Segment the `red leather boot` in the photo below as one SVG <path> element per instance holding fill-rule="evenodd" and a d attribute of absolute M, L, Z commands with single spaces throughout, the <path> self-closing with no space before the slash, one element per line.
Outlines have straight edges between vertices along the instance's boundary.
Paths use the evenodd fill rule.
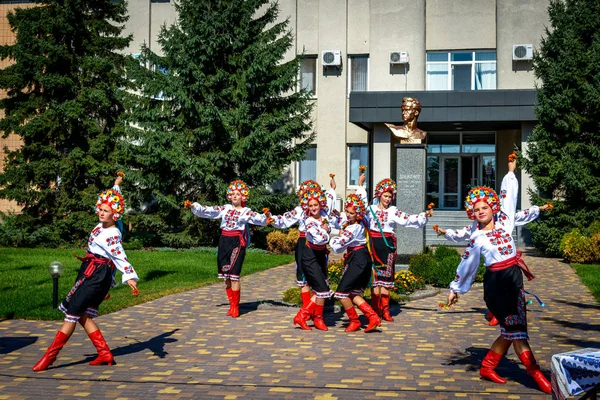
<path fill-rule="evenodd" d="M 310 316 L 316 304 L 311 301 L 308 305 L 302 307 L 294 318 L 293 323 L 295 324 L 293 325 L 298 325 L 304 330 L 313 330 L 307 325 L 306 320 L 311 317 Z"/>
<path fill-rule="evenodd" d="M 380 302 L 381 301 L 380 296 L 372 291 L 371 294 L 371 306 L 374 312 L 379 316 L 381 315 Z"/>
<path fill-rule="evenodd" d="M 311 292 L 310 290 L 305 292 L 303 291 L 301 291 L 301 297 L 303 306 L 304 306 L 308 305 L 311 301 Z M 309 314 L 306 316 L 306 320 L 309 320 L 312 316 L 313 315 Z"/>
<path fill-rule="evenodd" d="M 369 325 L 365 328 L 364 333 L 369 332 L 375 329 L 381 325 L 381 320 L 370 305 L 366 302 L 364 302 L 358 307 L 369 320 Z"/>
<path fill-rule="evenodd" d="M 56 360 L 57 356 L 60 351 L 64 346 L 70 337 L 61 331 L 58 331 L 56 335 L 54 340 L 50 346 L 46 351 L 44 355 L 33 367 L 33 371 L 41 371 L 45 370 Z"/>
<path fill-rule="evenodd" d="M 230 314 L 232 318 L 236 318 L 239 317 L 239 305 L 240 301 L 241 289 L 236 291 L 232 289 L 232 301 L 233 299 L 232 305 L 231 314 Z"/>
<path fill-rule="evenodd" d="M 381 294 L 381 309 L 382 317 L 385 321 L 392 322 L 394 321 L 393 317 L 390 315 L 389 308 L 389 302 L 390 298 L 389 294 Z"/>
<path fill-rule="evenodd" d="M 349 318 L 350 322 L 346 329 L 345 328 L 345 332 L 353 332 L 359 330 L 361 325 L 358 315 L 354 307 L 354 306 L 349 307 L 351 308 L 345 309 L 345 311 Z"/>
<path fill-rule="evenodd" d="M 539 366 L 536 361 L 531 351 L 527 350 L 519 354 L 519 358 L 525 367 L 528 374 L 533 377 L 541 391 L 548 394 L 552 393 L 551 385 L 545 377 L 541 371 Z"/>
<path fill-rule="evenodd" d="M 329 330 L 328 329 L 324 322 L 323 317 L 323 313 L 324 305 L 317 305 L 315 304 L 314 308 L 313 319 L 314 325 L 317 329 L 325 331 Z"/>
<path fill-rule="evenodd" d="M 503 355 L 496 353 L 490 349 L 487 354 L 484 358 L 481 365 L 480 372 L 481 377 L 492 381 L 497 383 L 504 384 L 506 383 L 506 380 L 500 377 L 495 371 L 495 369 L 500 361 L 503 357 Z"/>
<path fill-rule="evenodd" d="M 89 363 L 89 365 L 107 365 L 111 366 L 115 363 L 113 356 L 105 340 L 102 335 L 101 331 L 98 329 L 88 335 L 90 339 L 96 348 L 98 352 L 98 357 L 94 360 Z"/>
<path fill-rule="evenodd" d="M 230 307 L 226 315 L 229 316 L 230 316 L 232 311 L 233 305 L 233 297 L 232 292 L 233 292 L 231 288 L 226 288 L 226 292 Z"/>
<path fill-rule="evenodd" d="M 499 322 L 496 318 L 492 313 L 488 311 L 487 316 L 487 317 L 489 321 L 489 326 L 495 326 L 499 324 Z"/>

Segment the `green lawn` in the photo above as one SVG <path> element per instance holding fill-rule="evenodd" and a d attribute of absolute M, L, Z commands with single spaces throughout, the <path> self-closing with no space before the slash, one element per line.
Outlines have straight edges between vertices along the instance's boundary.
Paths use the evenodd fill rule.
<path fill-rule="evenodd" d="M 52 309 L 52 279 L 47 270 L 49 264 L 53 261 L 59 261 L 65 266 L 65 271 L 59 281 L 59 303 L 63 299 L 73 284 L 81 263 L 73 255 L 75 250 L 81 257 L 86 252 L 79 250 L 21 249 L 0 248 L 0 318 L 13 318 L 59 320 L 65 316 L 59 311 Z M 188 252 L 129 251 L 126 255 L 140 277 L 138 285 L 140 292 L 139 297 L 134 297 L 127 285 L 120 285 L 110 290 L 111 298 L 103 303 L 100 309 L 100 314 L 105 314 L 171 294 L 199 287 L 219 281 L 217 277 L 216 257 L 214 251 Z M 246 256 L 242 276 L 292 262 L 293 255 L 278 255 L 250 252 Z M 121 273 L 117 272 L 117 282 L 121 281 Z"/>
<path fill-rule="evenodd" d="M 573 269 L 574 268 L 584 284 L 588 287 L 598 302 L 600 302 L 600 264 L 572 264 Z"/>

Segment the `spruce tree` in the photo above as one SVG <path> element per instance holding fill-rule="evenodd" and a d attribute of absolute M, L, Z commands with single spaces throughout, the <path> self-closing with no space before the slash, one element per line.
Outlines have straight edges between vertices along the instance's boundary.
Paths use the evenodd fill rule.
<path fill-rule="evenodd" d="M 182 210 L 183 200 L 190 199 L 212 204 L 226 203 L 225 190 L 230 180 L 241 179 L 252 187 L 262 188 L 280 178 L 284 169 L 292 162 L 302 159 L 312 139 L 310 115 L 312 107 L 308 92 L 296 90 L 300 57 L 284 62 L 284 56 L 293 44 L 293 37 L 288 28 L 288 21 L 278 21 L 278 6 L 266 0 L 236 0 L 204 1 L 182 0 L 174 4 L 178 13 L 177 23 L 161 29 L 158 40 L 161 47 L 160 55 L 142 46 L 140 57 L 131 61 L 126 74 L 138 86 L 138 91 L 131 94 L 128 135 L 124 161 L 137 171 L 137 199 L 148 206 L 148 214 L 139 216 L 137 222 L 149 229 L 162 230 L 161 239 L 167 245 L 189 245 L 196 241 L 189 236 L 190 220 L 190 213 Z M 250 193 L 254 201 L 262 190 L 256 189 Z M 194 237 L 201 232 L 196 225 Z"/>
<path fill-rule="evenodd" d="M 131 38 L 119 36 L 127 19 L 125 2 L 106 0 L 46 0 L 31 8 L 17 9 L 7 15 L 8 21 L 17 38 L 14 44 L 0 46 L 0 58 L 12 60 L 13 64 L 0 71 L 0 87 L 8 93 L 0 102 L 5 115 L 0 122 L 0 130 L 4 135 L 14 133 L 23 139 L 23 147 L 7 153 L 5 168 L 0 177 L 0 197 L 16 201 L 23 208 L 18 223 L 26 232 L 25 244 L 53 245 L 85 239 L 97 218 L 93 214 L 96 197 L 99 191 L 111 186 L 117 172 L 114 164 L 116 143 L 119 137 L 118 120 L 123 108 L 119 93 L 125 84 L 122 69 L 125 59 L 119 52 L 127 46 Z"/>
<path fill-rule="evenodd" d="M 555 209 L 530 226 L 535 246 L 550 255 L 560 255 L 560 241 L 563 234 L 574 228 L 586 228 L 595 220 L 600 220 L 600 68 L 600 2 L 596 0 L 551 0 L 549 7 L 550 26 L 541 42 L 540 48 L 534 58 L 534 71 L 540 82 L 537 93 L 538 103 L 536 110 L 539 122 L 528 141 L 529 149 L 526 157 L 521 162 L 531 176 L 540 192 L 531 194 L 532 202 L 538 205 L 552 199 Z"/>

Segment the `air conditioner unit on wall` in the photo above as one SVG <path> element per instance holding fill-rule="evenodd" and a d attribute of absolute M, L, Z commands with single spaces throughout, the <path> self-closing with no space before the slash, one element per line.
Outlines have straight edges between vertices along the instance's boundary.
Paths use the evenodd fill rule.
<path fill-rule="evenodd" d="M 335 50 L 327 50 L 322 52 L 322 65 L 325 66 L 333 66 L 337 67 L 341 66 L 341 51 Z"/>
<path fill-rule="evenodd" d="M 512 57 L 513 61 L 527 61 L 533 59 L 533 44 L 518 44 L 513 46 L 513 50 Z"/>
<path fill-rule="evenodd" d="M 390 51 L 389 54 L 389 63 L 392 64 L 407 64 L 409 61 L 409 57 L 408 52 L 404 51 Z"/>

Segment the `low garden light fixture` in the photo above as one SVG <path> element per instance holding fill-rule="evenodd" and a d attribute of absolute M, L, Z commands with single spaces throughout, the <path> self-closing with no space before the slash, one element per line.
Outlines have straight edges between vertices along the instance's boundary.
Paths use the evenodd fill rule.
<path fill-rule="evenodd" d="M 48 271 L 53 279 L 53 309 L 56 309 L 58 305 L 58 281 L 64 270 L 63 264 L 57 261 L 54 261 L 49 264 Z"/>

